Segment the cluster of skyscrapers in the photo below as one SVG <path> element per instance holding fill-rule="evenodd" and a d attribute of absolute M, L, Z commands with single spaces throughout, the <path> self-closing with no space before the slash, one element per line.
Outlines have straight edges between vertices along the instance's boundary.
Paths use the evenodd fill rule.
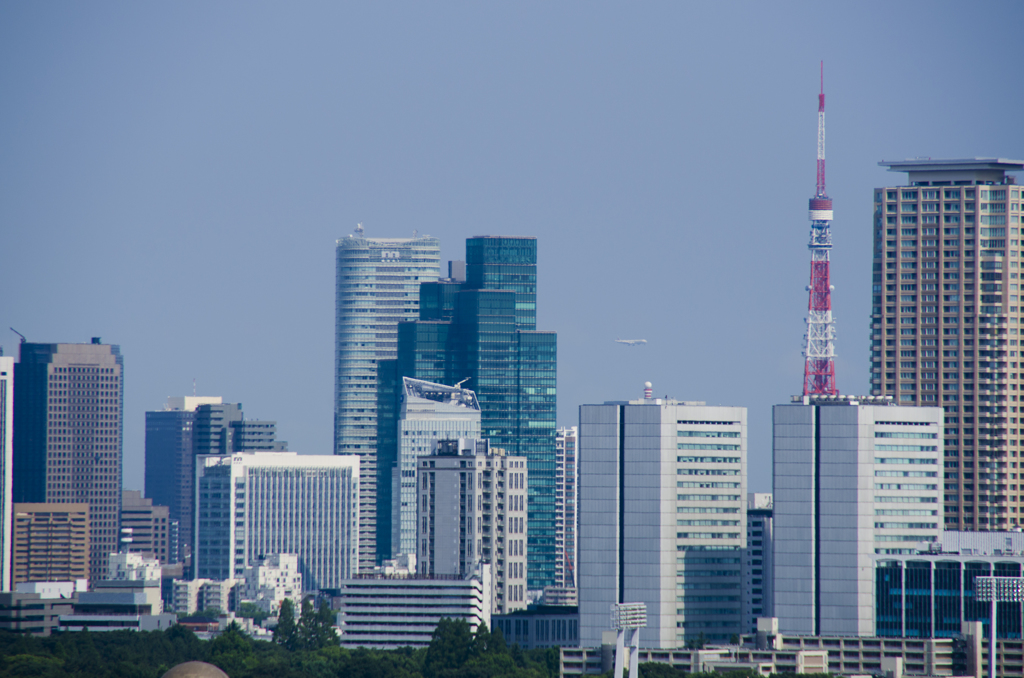
<path fill-rule="evenodd" d="M 209 397 L 171 397 L 162 410 L 146 412 L 146 497 L 121 491 L 124 361 L 116 345 L 22 343 L 19 361 L 0 356 L 0 469 L 4 476 L 0 571 L 5 589 L 18 579 L 102 577 L 118 549 L 142 551 L 178 569 L 180 595 L 191 600 L 218 581 L 242 581 L 255 566 L 285 568 L 305 589 L 329 592 L 350 643 L 400 644 L 402 633 L 374 617 L 373 596 L 424 601 L 434 590 L 461 591 L 468 615 L 522 637 L 592 648 L 606 642 L 610 606 L 641 603 L 646 606 L 645 646 L 669 649 L 697 641 L 728 643 L 759 628 L 757 619 L 773 617 L 781 634 L 947 638 L 988 617 L 972 597 L 975 577 L 998 572 L 1020 577 L 1024 543 L 1008 530 L 1024 526 L 1024 410 L 1018 370 L 1020 245 L 1024 197 L 1007 172 L 1024 170 L 1024 162 L 972 160 L 882 163 L 909 176 L 909 184 L 875 189 L 869 395 L 805 394 L 773 408 L 773 495 L 749 494 L 747 409 L 652 397 L 580 406 L 578 426 L 556 427 L 557 335 L 537 328 L 537 239 L 486 235 L 467 239 L 464 260 L 449 262 L 444 277 L 436 238 L 369 238 L 361 230 L 337 242 L 334 454 L 298 455 L 276 438 L 276 422 L 246 419 L 240 405 Z M 1024 612 L 1019 604 L 1004 610 L 1001 634 L 1021 634 Z M 79 549 L 57 564 L 57 542 Z M 549 607 L 525 617 L 542 595 Z M 420 614 L 415 643 L 427 637 Z"/>

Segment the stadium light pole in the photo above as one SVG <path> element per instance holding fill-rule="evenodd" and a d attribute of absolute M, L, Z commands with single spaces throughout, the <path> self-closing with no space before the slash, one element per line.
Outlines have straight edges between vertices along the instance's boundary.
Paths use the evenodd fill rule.
<path fill-rule="evenodd" d="M 622 672 L 625 664 L 627 650 L 630 656 L 629 663 L 630 678 L 638 678 L 639 629 L 647 625 L 646 608 L 645 603 L 616 603 L 611 605 L 611 616 L 612 626 L 617 632 L 614 678 L 622 678 Z M 628 645 L 625 637 L 628 633 L 629 637 Z"/>
<path fill-rule="evenodd" d="M 997 602 L 1024 602 L 1024 578 L 1014 577 L 991 577 L 975 577 L 975 589 L 976 599 L 982 602 L 991 602 L 989 678 L 996 678 L 996 649 L 997 627 Z"/>

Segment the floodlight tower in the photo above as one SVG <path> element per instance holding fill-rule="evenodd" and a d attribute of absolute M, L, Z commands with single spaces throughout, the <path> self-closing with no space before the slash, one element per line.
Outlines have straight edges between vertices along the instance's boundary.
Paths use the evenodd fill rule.
<path fill-rule="evenodd" d="M 805 370 L 803 395 L 839 395 L 835 382 L 834 351 L 835 330 L 831 310 L 831 294 L 829 253 L 832 246 L 830 229 L 833 216 L 832 201 L 827 195 L 825 185 L 825 97 L 823 89 L 823 61 L 821 67 L 821 90 L 819 95 L 816 188 L 815 196 L 809 200 L 809 217 L 812 223 L 810 234 L 811 269 L 809 295 L 805 355 Z"/>

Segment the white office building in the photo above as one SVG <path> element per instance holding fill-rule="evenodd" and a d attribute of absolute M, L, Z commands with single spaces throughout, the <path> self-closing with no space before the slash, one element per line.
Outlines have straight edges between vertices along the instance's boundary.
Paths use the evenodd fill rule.
<path fill-rule="evenodd" d="M 580 644 L 586 648 L 602 645 L 602 633 L 608 629 L 612 603 L 646 603 L 647 627 L 641 631 L 643 647 L 673 649 L 702 636 L 710 642 L 726 642 L 743 631 L 742 564 L 745 550 L 747 429 L 745 407 L 708 407 L 704 403 L 649 398 L 580 407 L 579 448 L 580 527 L 579 578 Z"/>
<path fill-rule="evenodd" d="M 12 586 L 12 569 L 13 557 L 12 546 L 13 532 L 12 523 L 14 514 L 13 509 L 13 421 L 14 383 L 14 358 L 0 355 L 0 591 L 10 591 Z"/>
<path fill-rule="evenodd" d="M 409 576 L 363 575 L 342 582 L 332 597 L 332 608 L 337 610 L 337 625 L 341 646 L 351 648 L 362 647 L 384 649 L 428 646 L 437 625 L 442 618 L 464 619 L 473 633 L 481 623 L 491 625 L 491 565 L 479 564 L 475 571 L 464 577 L 452 575 L 415 575 Z"/>
<path fill-rule="evenodd" d="M 938 543 L 942 527 L 943 410 L 937 407 L 898 407 L 889 396 L 794 396 L 792 404 L 774 406 L 773 474 L 774 478 L 774 609 L 781 632 L 817 635 L 873 635 L 874 627 L 875 556 L 914 554 L 921 543 Z"/>
<path fill-rule="evenodd" d="M 490 447 L 487 440 L 463 439 L 439 442 L 434 454 L 419 460 L 418 488 L 419 552 L 417 559 L 418 571 L 428 575 L 469 576 L 482 562 L 491 564 L 493 613 L 502 614 L 527 607 L 527 498 L 528 476 L 526 457 L 505 455 L 504 450 Z"/>
<path fill-rule="evenodd" d="M 392 554 L 416 554 L 416 472 L 418 458 L 431 455 L 439 440 L 451 440 L 461 438 L 480 438 L 480 406 L 475 393 L 471 390 L 404 377 L 398 425 L 398 463 L 392 474 Z"/>
<path fill-rule="evenodd" d="M 241 579 L 246 568 L 258 564 L 267 554 L 296 553 L 304 589 L 311 590 L 337 586 L 339 582 L 355 573 L 357 568 L 359 511 L 358 497 L 360 477 L 359 460 L 356 456 L 302 455 L 292 452 L 258 452 L 227 455 L 200 455 L 197 460 L 194 566 L 197 578 L 218 579 Z"/>

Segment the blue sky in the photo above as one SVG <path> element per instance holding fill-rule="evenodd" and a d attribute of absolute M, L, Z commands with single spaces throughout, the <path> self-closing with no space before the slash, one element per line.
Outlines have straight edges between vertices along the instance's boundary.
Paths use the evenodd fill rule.
<path fill-rule="evenodd" d="M 872 187 L 904 181 L 876 163 L 911 157 L 1024 157 L 1024 79 L 1018 45 L 1024 10 L 1020 2 L 422 3 L 5 3 L 0 8 L 0 341 L 7 355 L 18 353 L 12 326 L 36 342 L 77 342 L 96 336 L 121 345 L 126 360 L 125 487 L 142 489 L 144 412 L 193 389 L 243 404 L 248 417 L 278 420 L 280 436 L 304 454 L 331 452 L 334 243 L 361 221 L 371 236 L 433 235 L 441 238 L 443 258 L 461 258 L 466 236 L 490 234 L 536 235 L 540 251 L 538 328 L 559 332 L 559 423 L 574 424 L 579 404 L 642 396 L 643 381 L 652 380 L 656 395 L 749 407 L 751 489 L 770 491 L 771 406 L 800 391 L 808 267 L 806 205 L 813 192 L 819 60 L 826 68 L 828 187 L 835 204 L 833 268 L 841 392 L 867 392 Z M 615 344 L 616 337 L 648 339 L 642 348 Z"/>

